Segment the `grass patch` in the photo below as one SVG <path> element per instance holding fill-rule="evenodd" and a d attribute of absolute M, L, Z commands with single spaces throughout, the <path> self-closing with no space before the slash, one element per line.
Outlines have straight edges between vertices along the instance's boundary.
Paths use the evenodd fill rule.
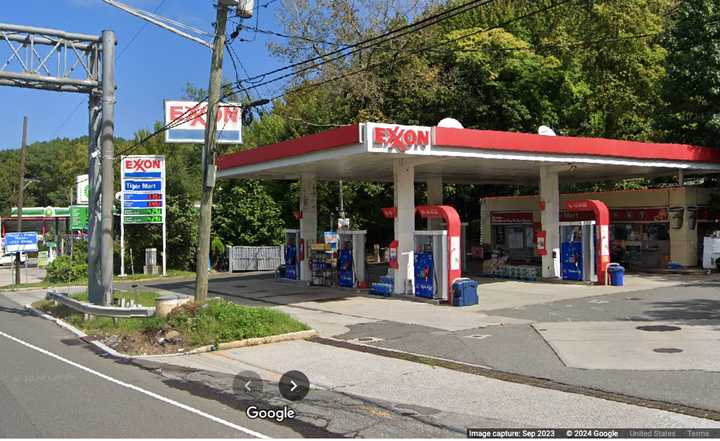
<path fill-rule="evenodd" d="M 195 272 L 182 270 L 168 270 L 166 278 L 161 275 L 149 275 L 143 274 L 127 275 L 124 277 L 114 276 L 113 281 L 120 283 L 130 281 L 152 280 L 156 280 L 168 278 L 195 278 Z M 28 283 L 24 283 L 17 285 L 12 284 L 0 286 L 0 290 L 14 290 L 20 288 L 43 288 L 69 286 L 80 285 L 87 285 L 87 278 L 81 278 L 76 280 L 65 282 L 56 282 L 50 283 L 47 279 L 39 282 Z"/>
<path fill-rule="evenodd" d="M 161 275 L 153 275 L 139 274 L 131 275 L 129 274 L 124 277 L 115 276 L 113 280 L 118 282 L 127 281 L 144 280 L 153 279 L 160 279 L 165 278 Z M 168 269 L 166 278 L 177 278 L 181 277 L 186 278 L 193 278 L 197 275 L 192 271 L 178 270 Z"/>
<path fill-rule="evenodd" d="M 131 291 L 123 292 L 116 292 L 114 294 L 114 300 L 118 305 L 123 298 L 127 302 L 133 301 L 137 304 L 141 306 L 151 307 L 155 306 L 155 301 L 158 296 L 158 293 L 149 291 L 139 291 L 135 293 Z M 71 297 L 79 301 L 88 302 L 88 295 L 87 291 L 82 293 L 72 294 Z"/>
<path fill-rule="evenodd" d="M 152 354 L 172 352 L 191 349 L 195 347 L 251 338 L 262 337 L 300 331 L 309 329 L 306 325 L 279 311 L 267 308 L 250 307 L 235 304 L 222 299 L 212 299 L 203 303 L 189 303 L 175 309 L 166 317 L 134 318 L 114 319 L 107 317 L 97 317 L 86 321 L 82 314 L 65 307 L 46 300 L 35 302 L 32 306 L 55 317 L 62 319 L 92 336 L 98 337 L 115 349 L 132 354 Z M 141 297 L 147 304 L 152 298 L 152 305 L 157 294 L 143 292 Z M 87 293 L 72 295 L 76 299 L 86 301 Z M 126 297 L 133 297 L 132 293 L 121 293 Z"/>
<path fill-rule="evenodd" d="M 175 309 L 167 318 L 168 324 L 173 328 L 183 333 L 189 340 L 192 345 L 203 345 L 220 343 L 250 338 L 262 337 L 300 331 L 309 329 L 306 325 L 294 319 L 285 313 L 267 308 L 242 306 L 222 299 L 214 299 L 202 304 L 190 303 Z"/>

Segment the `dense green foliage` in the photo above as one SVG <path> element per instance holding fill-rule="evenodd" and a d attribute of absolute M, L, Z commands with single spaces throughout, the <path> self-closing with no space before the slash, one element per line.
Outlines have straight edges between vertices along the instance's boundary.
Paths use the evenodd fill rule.
<path fill-rule="evenodd" d="M 87 252 L 87 243 L 83 241 L 74 241 L 73 248 L 73 252 L 71 256 L 59 256 L 48 265 L 46 276 L 47 281 L 51 283 L 65 283 L 76 282 L 86 280 L 88 275 Z"/>
<path fill-rule="evenodd" d="M 666 32 L 665 43 L 668 53 L 666 64 L 668 76 L 663 83 L 666 106 L 659 120 L 666 137 L 670 140 L 720 148 L 720 21 L 717 16 L 720 12 L 720 3 L 714 0 L 690 0 L 679 3 L 675 24 Z"/>
<path fill-rule="evenodd" d="M 87 280 L 88 268 L 87 261 L 83 262 L 79 262 L 74 257 L 68 256 L 59 256 L 47 266 L 47 280 L 51 283 L 66 283 L 83 280 Z"/>
<path fill-rule="evenodd" d="M 443 117 L 457 117 L 466 127 L 535 133 L 539 125 L 550 125 L 558 134 L 642 140 L 664 140 L 720 147 L 720 8 L 716 0 L 586 0 L 571 2 L 496 0 L 425 29 L 298 74 L 284 88 L 292 91 L 257 113 L 255 121 L 244 129 L 245 146 L 220 146 L 221 153 L 253 147 L 316 132 L 339 125 L 370 120 L 434 126 Z M 296 62 L 337 48 L 332 42 L 351 44 L 463 2 L 459 0 L 298 0 L 296 8 L 279 8 L 278 19 L 287 34 L 302 35 L 307 39 L 280 40 L 271 46 L 272 53 L 288 62 Z M 298 226 L 292 214 L 298 207 L 298 185 L 294 182 L 223 181 L 215 190 L 213 234 L 223 245 L 249 245 L 279 243 L 282 228 Z M 196 204 L 200 194 L 200 148 L 192 145 L 165 145 L 159 135 L 131 153 L 165 154 L 168 160 L 168 257 L 171 268 L 193 269 L 197 228 Z M 43 181 L 28 187 L 27 205 L 67 205 L 75 174 L 86 170 L 86 138 L 59 139 L 30 146 L 27 175 Z M 368 229 L 368 243 L 386 243 L 392 235 L 392 223 L 381 217 L 378 208 L 392 204 L 392 186 L 382 183 L 344 182 L 345 207 L 354 228 Z M 534 182 L 505 185 L 445 185 L 445 200 L 458 209 L 463 219 L 479 217 L 479 198 L 488 195 L 525 194 L 538 191 Z M 0 215 L 6 213 L 15 198 L 17 151 L 0 151 Z M 331 229 L 339 213 L 337 182 L 318 183 L 318 230 Z M 127 236 L 136 271 L 141 271 L 143 248 L 160 245 L 160 228 L 129 225 Z M 659 182 L 641 177 L 628 181 L 563 184 L 563 191 L 646 187 Z M 205 91 L 188 85 L 185 93 L 188 98 L 205 97 Z M 424 184 L 417 183 L 417 200 L 424 201 Z M 701 177 L 705 185 L 718 185 L 713 177 Z M 117 150 L 122 152 L 129 142 L 119 140 Z M 140 130 L 136 140 L 148 134 Z"/>

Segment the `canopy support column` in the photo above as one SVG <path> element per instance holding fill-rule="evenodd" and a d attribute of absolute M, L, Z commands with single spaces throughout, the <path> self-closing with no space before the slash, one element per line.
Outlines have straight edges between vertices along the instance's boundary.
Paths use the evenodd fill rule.
<path fill-rule="evenodd" d="M 415 220 L 414 187 L 414 166 L 409 164 L 406 159 L 393 159 L 394 196 L 397 213 L 394 224 L 394 236 L 398 243 L 398 248 L 397 252 L 399 268 L 395 270 L 394 281 L 394 291 L 397 295 L 406 293 L 406 287 L 412 291 L 414 276 L 414 240 Z"/>
<path fill-rule="evenodd" d="M 442 176 L 433 176 L 428 178 L 426 182 L 427 186 L 427 205 L 443 205 L 443 181 Z M 427 218 L 427 230 L 440 230 L 442 221 L 441 219 L 433 218 Z"/>
<path fill-rule="evenodd" d="M 309 263 L 310 248 L 317 240 L 317 204 L 316 179 L 314 175 L 310 174 L 304 174 L 301 176 L 300 189 L 300 206 L 302 217 L 300 220 L 300 238 L 304 240 L 305 252 L 305 258 L 301 261 L 300 270 L 300 280 L 306 281 L 310 281 L 312 276 L 311 269 Z"/>
<path fill-rule="evenodd" d="M 542 267 L 542 278 L 556 278 L 560 277 L 559 264 L 560 257 L 559 220 L 560 199 L 559 194 L 559 177 L 557 172 L 546 166 L 540 167 L 540 192 L 541 218 L 542 230 L 546 231 L 546 245 L 547 253 L 541 257 Z"/>

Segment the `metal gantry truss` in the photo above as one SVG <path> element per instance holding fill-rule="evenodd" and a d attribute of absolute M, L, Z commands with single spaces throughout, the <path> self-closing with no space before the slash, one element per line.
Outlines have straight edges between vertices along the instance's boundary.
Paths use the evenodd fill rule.
<path fill-rule="evenodd" d="M 113 225 L 114 175 L 113 170 L 114 150 L 115 62 L 115 33 L 110 30 L 103 31 L 101 36 L 73 33 L 57 30 L 0 23 L 0 86 L 5 86 L 87 94 L 89 98 L 89 139 L 88 152 L 90 196 L 88 230 L 88 290 L 90 303 L 108 305 L 112 302 L 113 254 Z"/>
<path fill-rule="evenodd" d="M 100 85 L 100 56 L 102 49 L 102 38 L 98 36 L 64 32 L 64 31 L 0 23 L 0 85 L 68 92 L 89 93 L 99 92 Z"/>

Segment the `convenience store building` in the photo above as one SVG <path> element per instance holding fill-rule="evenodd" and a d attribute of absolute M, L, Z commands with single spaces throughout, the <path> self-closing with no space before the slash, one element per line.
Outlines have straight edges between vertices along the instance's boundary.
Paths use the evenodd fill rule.
<path fill-rule="evenodd" d="M 665 268 L 672 262 L 684 267 L 698 267 L 702 258 L 703 237 L 720 228 L 720 213 L 711 211 L 708 206 L 712 190 L 707 188 L 674 186 L 655 189 L 560 194 L 561 205 L 570 200 L 585 199 L 600 200 L 606 204 L 610 213 L 610 224 L 609 233 L 611 261 L 636 269 L 652 269 Z M 482 238 L 494 249 L 501 249 L 515 261 L 531 261 L 536 259 L 532 239 L 534 234 L 540 227 L 539 196 L 529 196 L 491 197 L 483 199 L 481 206 Z M 559 222 L 591 220 L 590 212 L 570 212 L 560 209 Z"/>

